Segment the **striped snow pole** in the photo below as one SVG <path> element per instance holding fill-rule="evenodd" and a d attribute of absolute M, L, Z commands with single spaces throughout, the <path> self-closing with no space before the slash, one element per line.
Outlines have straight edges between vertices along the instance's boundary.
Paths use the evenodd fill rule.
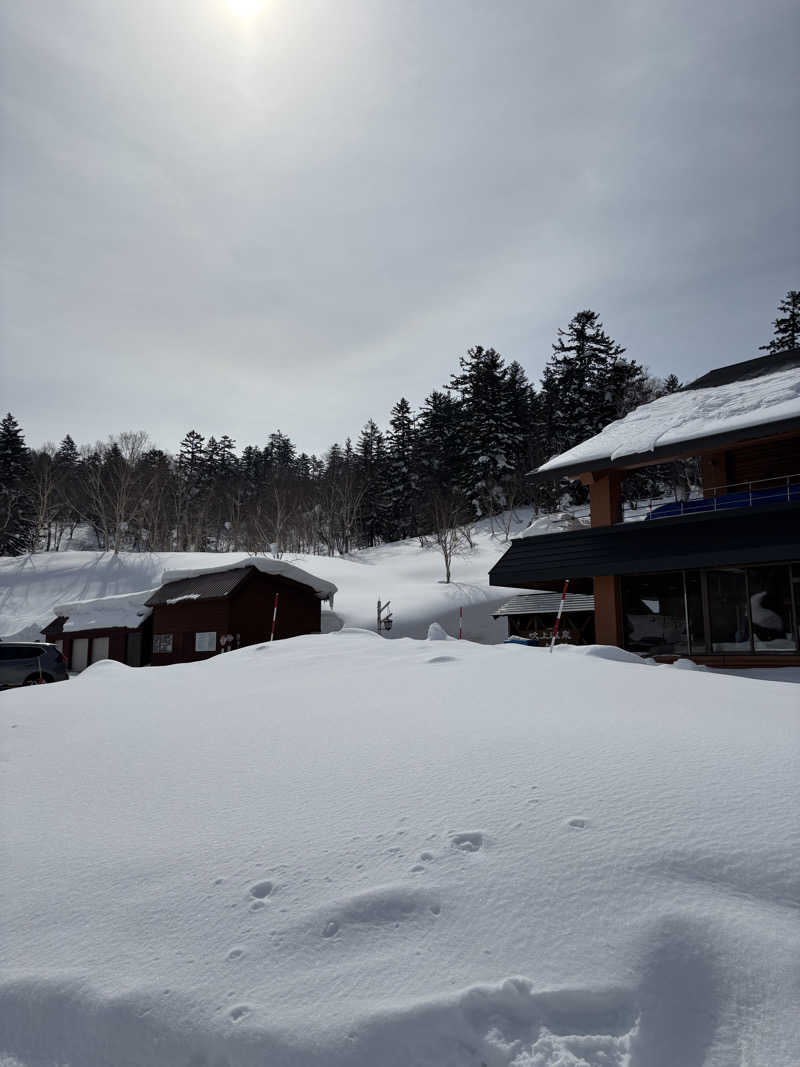
<path fill-rule="evenodd" d="M 463 611 L 463 607 L 460 606 L 459 611 L 459 620 L 458 635 L 458 639 L 461 640 L 462 638 L 462 631 Z"/>
<path fill-rule="evenodd" d="M 554 624 L 552 637 L 549 651 L 552 652 L 557 636 L 559 628 L 570 579 L 567 578 L 564 584 L 558 610 L 556 619 Z"/>
<path fill-rule="evenodd" d="M 274 641 L 276 627 L 276 623 L 278 608 L 279 593 L 276 593 L 274 599 L 274 603 L 270 642 Z"/>

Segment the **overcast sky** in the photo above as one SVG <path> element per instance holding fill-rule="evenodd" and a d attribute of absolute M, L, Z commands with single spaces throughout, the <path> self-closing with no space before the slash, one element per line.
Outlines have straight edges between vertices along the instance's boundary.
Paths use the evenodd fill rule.
<path fill-rule="evenodd" d="M 552 0 L 265 0 L 259 13 L 236 14 L 254 0 L 2 0 L 2 237 L 0 407 L 13 410 L 32 446 L 71 433 L 80 444 L 126 429 L 146 429 L 157 444 L 171 451 L 189 428 L 258 445 L 278 426 L 302 449 L 320 451 L 375 418 L 381 425 L 402 394 L 416 407 L 456 369 L 459 356 L 472 344 L 492 345 L 538 380 L 557 330 L 584 306 L 597 310 L 612 336 L 655 373 L 691 379 L 713 367 L 752 357 L 769 338 L 779 299 L 800 284 L 798 256 L 800 166 L 798 53 L 800 21 L 795 0 L 619 2 Z"/>

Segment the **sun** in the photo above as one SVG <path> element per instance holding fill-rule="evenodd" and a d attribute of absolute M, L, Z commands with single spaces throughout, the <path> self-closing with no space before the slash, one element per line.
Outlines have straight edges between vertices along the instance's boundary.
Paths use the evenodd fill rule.
<path fill-rule="evenodd" d="M 266 0 L 227 0 L 228 6 L 232 13 L 243 18 L 256 16 L 262 11 L 265 6 Z"/>

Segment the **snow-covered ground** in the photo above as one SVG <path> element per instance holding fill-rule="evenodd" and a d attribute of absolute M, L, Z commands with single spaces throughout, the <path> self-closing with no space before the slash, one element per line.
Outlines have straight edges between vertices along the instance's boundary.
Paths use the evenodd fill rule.
<path fill-rule="evenodd" d="M 496 622 L 490 617 L 493 609 L 518 591 L 488 586 L 488 572 L 509 546 L 496 522 L 484 520 L 475 529 L 474 548 L 453 559 L 451 584 L 445 584 L 442 557 L 435 547 L 421 548 L 417 538 L 337 557 L 287 554 L 283 560 L 337 586 L 335 613 L 348 626 L 375 627 L 377 599 L 390 600 L 394 624 L 391 636 L 425 637 L 429 623 L 436 620 L 452 633 L 456 633 L 459 607 L 463 607 L 465 636 L 483 642 L 501 642 L 508 630 L 504 618 Z M 40 641 L 39 629 L 53 619 L 56 604 L 139 592 L 160 585 L 163 572 L 215 567 L 250 558 L 244 553 L 110 553 L 69 551 L 0 559 L 0 636 Z M 520 508 L 510 526 L 511 536 L 529 526 L 532 510 Z"/>
<path fill-rule="evenodd" d="M 797 686 L 645 664 L 617 650 L 537 649 L 446 641 L 389 640 L 350 630 L 251 648 L 196 664 L 137 671 L 106 660 L 69 682 L 0 696 L 3 950 L 0 978 L 0 1062 L 36 1067 L 289 1067 L 624 1067 L 789 1067 L 800 1060 L 797 1006 L 800 819 L 797 785 L 800 708 Z"/>

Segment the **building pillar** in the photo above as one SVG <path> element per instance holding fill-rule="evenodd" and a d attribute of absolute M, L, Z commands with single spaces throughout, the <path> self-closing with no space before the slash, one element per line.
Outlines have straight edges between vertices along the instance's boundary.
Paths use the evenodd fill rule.
<path fill-rule="evenodd" d="M 622 635 L 622 617 L 621 598 L 619 578 L 614 575 L 594 576 L 594 598 L 595 640 L 597 644 L 620 646 Z"/>
<path fill-rule="evenodd" d="M 590 511 L 592 527 L 613 525 L 622 521 L 622 510 L 621 475 L 620 471 L 611 469 L 593 474 L 593 479 L 590 484 Z"/>

